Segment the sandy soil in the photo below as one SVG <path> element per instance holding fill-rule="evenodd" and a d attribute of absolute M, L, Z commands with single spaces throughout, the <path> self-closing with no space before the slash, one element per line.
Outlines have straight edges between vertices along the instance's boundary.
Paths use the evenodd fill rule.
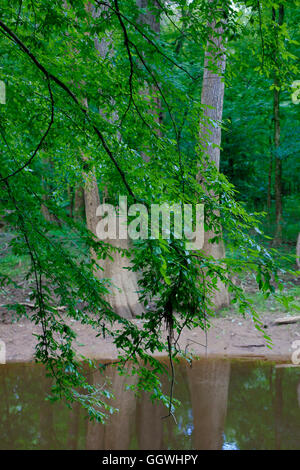
<path fill-rule="evenodd" d="M 235 315 L 224 318 L 214 318 L 207 335 L 207 348 L 205 348 L 206 340 L 204 332 L 200 329 L 184 330 L 179 341 L 180 347 L 201 356 L 236 357 L 267 359 L 277 361 L 291 362 L 292 346 L 293 341 L 300 340 L 300 323 L 287 325 L 277 326 L 272 325 L 274 314 L 264 318 L 267 332 L 274 342 L 272 349 L 268 348 L 262 334 L 255 329 L 251 319 L 243 319 Z M 32 335 L 39 332 L 39 328 L 33 325 L 29 320 L 25 318 L 17 323 L 0 323 L 0 339 L 6 343 L 6 362 L 27 362 L 33 360 L 36 338 Z M 94 330 L 87 326 L 75 321 L 71 322 L 72 327 L 77 334 L 75 348 L 78 353 L 93 359 L 104 359 L 108 360 L 115 359 L 117 355 L 117 351 L 110 338 L 96 338 Z M 142 321 L 135 320 L 138 324 Z"/>
<path fill-rule="evenodd" d="M 256 330 L 251 319 L 229 312 L 228 316 L 211 318 L 211 327 L 206 335 L 201 329 L 183 330 L 178 344 L 182 350 L 186 350 L 202 357 L 204 356 L 256 358 L 267 359 L 276 361 L 291 362 L 292 346 L 293 342 L 300 339 L 300 323 L 277 326 L 272 324 L 275 319 L 286 315 L 286 313 L 274 312 L 264 315 L 261 319 L 264 324 L 267 335 L 271 337 L 273 344 L 272 349 L 268 348 L 262 334 Z M 39 328 L 31 323 L 29 319 L 23 317 L 19 322 L 13 322 L 12 314 L 4 307 L 4 303 L 15 302 L 30 302 L 31 280 L 24 284 L 23 282 L 20 289 L 10 288 L 0 294 L 0 340 L 4 341 L 6 346 L 6 362 L 26 362 L 33 361 L 36 339 L 32 334 L 39 333 Z M 93 359 L 114 360 L 117 356 L 117 351 L 111 338 L 96 338 L 96 333 L 90 326 L 81 324 L 76 321 L 72 320 L 68 322 L 78 336 L 74 345 L 77 353 Z M 250 281 L 249 285 L 243 286 L 249 293 L 253 287 Z M 31 314 L 32 310 L 27 308 L 27 314 Z M 141 324 L 141 320 L 134 320 L 137 324 Z M 205 347 L 207 338 L 207 348 Z"/>

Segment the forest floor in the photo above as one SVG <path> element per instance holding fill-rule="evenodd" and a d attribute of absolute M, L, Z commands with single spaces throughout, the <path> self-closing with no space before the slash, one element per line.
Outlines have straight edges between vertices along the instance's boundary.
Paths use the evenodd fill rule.
<path fill-rule="evenodd" d="M 262 334 L 255 329 L 251 319 L 236 318 L 230 315 L 225 317 L 214 318 L 207 335 L 199 328 L 192 330 L 183 330 L 178 343 L 181 349 L 200 357 L 215 357 L 256 358 L 291 363 L 292 347 L 293 342 L 300 339 L 300 323 L 277 326 L 272 325 L 274 315 L 266 315 L 262 318 L 268 327 L 267 332 L 273 342 L 272 349 L 268 348 Z M 34 325 L 27 318 L 15 323 L 0 323 L 0 339 L 6 343 L 6 362 L 29 362 L 33 360 L 36 338 L 32 335 L 40 333 L 40 329 Z M 117 358 L 117 351 L 110 337 L 104 338 L 96 337 L 96 333 L 88 326 L 75 321 L 70 324 L 77 335 L 75 347 L 78 354 L 96 360 L 113 360 Z M 139 320 L 132 320 L 140 324 Z"/>
<path fill-rule="evenodd" d="M 272 299 L 265 300 L 255 290 L 254 283 L 249 279 L 244 279 L 243 283 L 259 314 L 266 334 L 271 337 L 273 344 L 271 350 L 267 345 L 262 333 L 256 329 L 251 318 L 241 316 L 233 306 L 217 313 L 216 317 L 211 317 L 211 325 L 206 335 L 199 327 L 192 330 L 184 329 L 178 342 L 178 346 L 183 350 L 198 356 L 221 357 L 236 357 L 265 359 L 283 362 L 291 362 L 292 348 L 293 342 L 300 339 L 300 322 L 283 325 L 275 325 L 274 321 L 279 318 L 300 314 L 298 309 L 286 311 Z M 6 343 L 6 362 L 29 362 L 33 360 L 36 338 L 32 335 L 40 333 L 40 329 L 31 322 L 29 318 L 21 317 L 17 322 L 12 312 L 1 306 L 0 311 L 0 339 Z M 92 359 L 111 360 L 116 359 L 117 352 L 111 337 L 101 338 L 96 336 L 96 332 L 89 326 L 71 319 L 66 321 L 78 335 L 74 345 L 78 354 Z M 10 302 L 30 302 L 30 284 L 20 289 L 10 288 L 0 296 L 0 305 Z M 300 305 L 300 279 L 294 279 L 293 284 L 288 287 L 288 294 L 294 296 L 296 305 Z M 142 320 L 132 320 L 142 327 Z M 28 315 L 32 314 L 32 308 L 26 308 Z M 166 332 L 162 333 L 166 336 Z"/>
<path fill-rule="evenodd" d="M 265 332 L 271 339 L 273 343 L 271 350 L 267 345 L 262 333 L 256 329 L 251 318 L 241 316 L 235 304 L 217 313 L 210 321 L 211 325 L 206 335 L 200 328 L 190 330 L 184 329 L 177 344 L 182 350 L 200 356 L 257 358 L 278 361 L 291 362 L 291 356 L 294 350 L 292 346 L 295 341 L 300 341 L 300 322 L 283 325 L 275 325 L 274 321 L 279 318 L 290 316 L 300 315 L 300 278 L 289 276 L 282 280 L 286 295 L 294 298 L 293 303 L 295 307 L 287 309 L 272 298 L 266 299 L 257 290 L 255 280 L 246 271 L 242 278 L 236 279 L 251 300 L 262 322 Z M 24 272 L 27 268 L 28 260 L 24 259 L 16 259 L 9 253 L 2 254 L 1 268 L 13 277 L 20 288 L 6 287 L 0 294 L 0 340 L 4 341 L 6 346 L 6 362 L 27 362 L 33 360 L 36 341 L 34 334 L 40 333 L 39 327 L 33 324 L 29 318 L 21 317 L 17 322 L 14 312 L 7 309 L 5 305 L 9 303 L 26 303 L 30 304 L 31 280 L 24 281 Z M 96 337 L 96 333 L 89 325 L 83 325 L 77 321 L 69 319 L 65 322 L 69 324 L 77 335 L 74 346 L 78 354 L 94 359 L 111 360 L 117 358 L 117 352 L 111 337 Z M 27 316 L 32 315 L 32 308 L 26 306 Z M 142 320 L 133 320 L 138 325 L 142 327 Z"/>

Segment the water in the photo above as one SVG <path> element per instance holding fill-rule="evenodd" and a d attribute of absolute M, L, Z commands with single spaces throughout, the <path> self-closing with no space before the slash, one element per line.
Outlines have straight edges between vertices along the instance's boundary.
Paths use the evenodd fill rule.
<path fill-rule="evenodd" d="M 249 361 L 202 360 L 193 363 L 192 369 L 183 364 L 176 367 L 176 379 L 175 396 L 183 403 L 176 413 L 177 424 L 171 419 L 161 419 L 167 412 L 161 405 L 152 405 L 146 395 L 137 400 L 134 395 L 123 388 L 128 379 L 111 372 L 112 383 L 117 395 L 114 405 L 120 409 L 120 413 L 112 417 L 108 425 L 92 424 L 85 419 L 84 413 L 76 404 L 71 411 L 62 403 L 51 404 L 43 399 L 48 391 L 50 385 L 41 366 L 26 364 L 9 364 L 0 366 L 0 449 L 143 449 L 147 450 L 180 449 L 300 449 L 300 368 L 281 368 L 274 364 Z M 94 375 L 92 379 L 95 382 L 102 379 Z"/>

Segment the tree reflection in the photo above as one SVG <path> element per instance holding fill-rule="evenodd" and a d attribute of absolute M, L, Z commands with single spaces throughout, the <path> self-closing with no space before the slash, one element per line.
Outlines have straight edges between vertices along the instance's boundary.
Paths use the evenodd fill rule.
<path fill-rule="evenodd" d="M 137 376 L 128 376 L 124 375 L 120 376 L 115 368 L 108 368 L 105 377 L 99 372 L 94 373 L 92 379 L 94 384 L 103 384 L 107 377 L 111 382 L 111 388 L 114 392 L 115 398 L 111 403 L 119 411 L 111 416 L 106 425 L 90 423 L 88 425 L 86 440 L 86 449 L 115 449 L 124 450 L 129 449 L 135 419 L 136 407 L 136 399 L 132 391 L 125 389 L 129 386 L 135 384 L 137 380 Z"/>
<path fill-rule="evenodd" d="M 300 369 L 277 367 L 272 365 L 252 362 L 247 363 L 235 362 L 232 366 L 225 434 L 228 441 L 235 441 L 239 449 L 300 449 L 300 410 L 297 404 L 297 385 L 299 381 Z"/>
<path fill-rule="evenodd" d="M 194 421 L 194 430 L 192 435 L 193 441 L 193 448 L 201 450 L 203 449 L 212 450 L 222 449 L 223 443 L 223 437 L 227 407 L 229 382 L 230 378 L 230 362 L 222 360 L 201 360 L 203 361 L 194 362 L 192 367 L 188 369 L 187 373 L 189 382 Z"/>
<path fill-rule="evenodd" d="M 44 399 L 51 386 L 42 367 L 37 365 L 9 364 L 0 366 L 0 449 L 124 449 L 162 450 L 167 449 L 215 449 L 228 448 L 251 449 L 300 449 L 300 368 L 279 368 L 274 365 L 251 362 L 214 360 L 193 361 L 192 369 L 183 363 L 176 367 L 174 394 L 182 404 L 176 411 L 177 424 L 172 418 L 162 419 L 167 413 L 167 409 L 158 403 L 152 404 L 145 392 L 138 398 L 126 387 L 136 384 L 137 377 L 120 376 L 114 368 L 108 368 L 105 374 L 96 373 L 90 376 L 91 382 L 103 385 L 107 375 L 117 398 L 109 402 L 120 411 L 110 417 L 107 425 L 94 424 L 88 421 L 82 409 L 76 404 L 71 410 L 62 402 L 52 404 Z M 169 379 L 165 375 L 162 380 L 165 393 L 169 391 Z"/>

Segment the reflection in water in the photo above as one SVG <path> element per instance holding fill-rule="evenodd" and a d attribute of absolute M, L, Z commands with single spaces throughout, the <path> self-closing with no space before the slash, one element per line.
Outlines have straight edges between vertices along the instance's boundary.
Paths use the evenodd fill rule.
<path fill-rule="evenodd" d="M 132 423 L 134 420 L 136 412 L 136 399 L 133 393 L 129 390 L 124 389 L 128 385 L 133 385 L 137 379 L 136 375 L 132 377 L 120 376 L 117 372 L 114 368 L 109 377 L 112 385 L 111 386 L 116 398 L 112 405 L 120 411 L 112 415 L 107 425 L 103 426 L 89 422 L 86 437 L 86 449 L 107 449 L 115 450 L 117 449 L 124 450 L 129 449 L 132 431 Z M 104 383 L 104 377 L 97 371 L 92 378 L 94 384 Z"/>
<path fill-rule="evenodd" d="M 167 414 L 166 410 L 162 404 L 153 404 L 149 399 L 146 393 L 143 394 L 137 405 L 136 416 L 136 431 L 138 448 L 142 450 L 146 450 L 150 449 L 155 450 L 159 450 L 163 448 L 163 428 L 162 417 Z"/>
<path fill-rule="evenodd" d="M 281 450 L 281 434 L 282 430 L 283 412 L 283 394 L 282 385 L 283 373 L 283 369 L 276 369 L 275 376 L 275 403 L 274 407 L 275 419 L 275 446 L 276 450 Z"/>
<path fill-rule="evenodd" d="M 214 361 L 203 361 L 195 362 L 192 368 L 188 369 L 188 377 L 192 407 L 194 419 L 193 448 L 201 450 L 204 449 L 211 450 L 222 449 L 224 428 L 227 408 L 228 391 L 230 376 L 230 361 L 216 360 Z"/>
<path fill-rule="evenodd" d="M 271 364 L 251 362 L 216 360 L 201 360 L 193 363 L 192 368 L 185 364 L 177 365 L 175 395 L 183 404 L 176 412 L 177 425 L 172 418 L 162 419 L 168 411 L 160 404 L 152 404 L 145 393 L 138 399 L 126 387 L 134 384 L 138 377 L 119 376 L 113 368 L 107 372 L 116 397 L 112 404 L 121 411 L 113 415 L 106 426 L 88 422 L 81 407 L 75 404 L 71 410 L 62 403 L 52 404 L 42 399 L 49 392 L 50 384 L 41 366 L 25 364 L 0 365 L 0 449 L 142 449 L 146 450 L 179 449 L 300 449 L 300 443 L 300 368 L 278 368 Z M 91 377 L 92 382 L 103 384 L 107 379 L 98 372 Z M 164 378 L 165 391 L 169 389 L 169 382 Z"/>

